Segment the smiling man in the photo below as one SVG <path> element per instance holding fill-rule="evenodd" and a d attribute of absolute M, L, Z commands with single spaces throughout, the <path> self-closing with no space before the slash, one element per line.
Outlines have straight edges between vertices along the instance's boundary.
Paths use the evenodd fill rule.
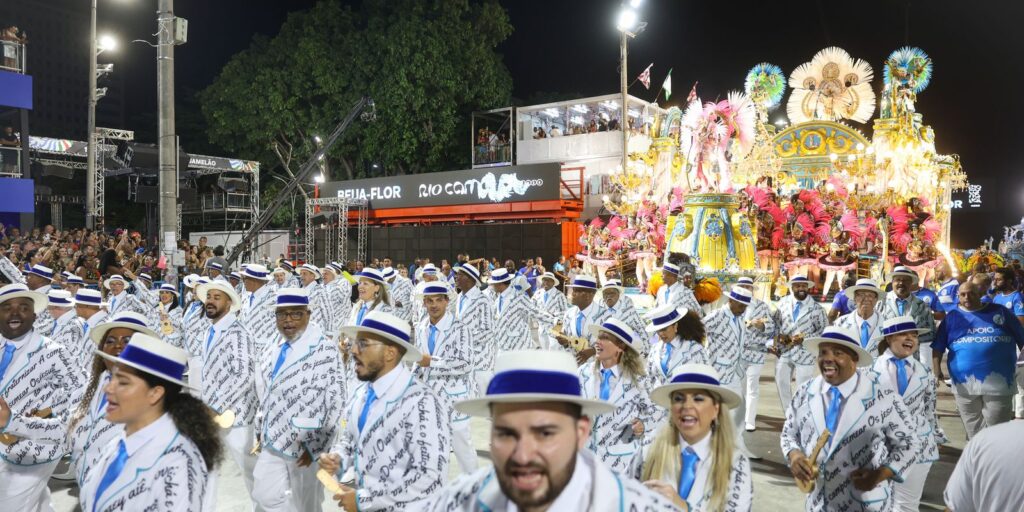
<path fill-rule="evenodd" d="M 882 383 L 877 372 L 871 369 L 872 357 L 860 343 L 860 333 L 849 328 L 827 327 L 820 336 L 807 339 L 803 344 L 817 356 L 817 365 L 821 374 L 797 391 L 788 407 L 781 437 L 781 446 L 795 478 L 816 483 L 805 503 L 806 511 L 866 510 L 889 511 L 894 507 L 892 480 L 901 483 L 918 455 L 920 444 L 910 413 L 894 387 Z M 827 431 L 831 434 L 815 462 L 808 458 L 822 434 Z"/>
<path fill-rule="evenodd" d="M 67 420 L 73 393 L 84 386 L 84 375 L 68 350 L 32 328 L 35 319 L 47 306 L 47 296 L 30 290 L 23 284 L 13 284 L 0 288 L 0 418 L 0 500 L 3 510 L 21 511 L 52 510 L 47 482 L 65 451 L 64 441 L 67 430 Z"/>
<path fill-rule="evenodd" d="M 503 353 L 497 359 L 494 376 L 484 397 L 456 403 L 456 410 L 474 416 L 492 418 L 490 442 L 493 464 L 455 482 L 434 495 L 416 510 L 456 511 L 521 510 L 525 511 L 602 510 L 624 504 L 632 510 L 673 510 L 671 503 L 633 479 L 621 477 L 602 464 L 593 453 L 585 448 L 590 436 L 592 417 L 609 412 L 615 407 L 606 401 L 584 399 L 574 358 L 568 352 L 527 350 Z"/>

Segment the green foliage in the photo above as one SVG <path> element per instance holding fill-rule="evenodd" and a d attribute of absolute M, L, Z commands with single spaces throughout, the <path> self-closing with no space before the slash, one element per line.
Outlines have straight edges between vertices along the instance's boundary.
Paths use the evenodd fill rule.
<path fill-rule="evenodd" d="M 315 149 L 313 135 L 327 136 L 360 96 L 370 96 L 376 104 L 376 122 L 356 121 L 329 154 L 330 179 L 362 178 L 371 163 L 380 163 L 388 174 L 416 173 L 467 167 L 470 112 L 503 106 L 508 103 L 512 81 L 495 47 L 512 33 L 507 14 L 494 0 L 472 4 L 467 0 L 366 0 L 360 9 L 351 9 L 334 0 L 323 0 L 307 11 L 292 13 L 274 38 L 259 37 L 227 63 L 216 81 L 198 95 L 211 143 L 236 157 L 262 161 L 265 172 L 285 168 L 295 172 Z M 264 187 L 265 202 L 275 188 Z"/>

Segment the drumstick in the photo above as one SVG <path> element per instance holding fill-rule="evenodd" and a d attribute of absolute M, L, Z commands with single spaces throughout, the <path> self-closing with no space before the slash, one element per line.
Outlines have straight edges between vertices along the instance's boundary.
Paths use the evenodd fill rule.
<path fill-rule="evenodd" d="M 316 475 L 317 478 L 332 495 L 342 493 L 343 489 L 340 483 L 329 473 L 323 469 L 319 469 Z"/>
<path fill-rule="evenodd" d="M 808 482 L 795 477 L 797 487 L 804 493 L 810 493 L 815 488 L 815 481 L 818 474 L 817 461 L 819 454 L 828 441 L 831 435 L 830 431 L 826 429 L 819 437 L 815 445 L 809 458 L 811 469 L 811 478 Z"/>

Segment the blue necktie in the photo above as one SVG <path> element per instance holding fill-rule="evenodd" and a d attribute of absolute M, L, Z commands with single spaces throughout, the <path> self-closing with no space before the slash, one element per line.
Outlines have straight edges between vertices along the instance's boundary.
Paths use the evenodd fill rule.
<path fill-rule="evenodd" d="M 896 299 L 896 304 L 899 316 L 900 315 L 904 315 L 905 305 L 907 301 L 904 299 Z"/>
<path fill-rule="evenodd" d="M 575 323 L 576 328 L 577 336 L 583 336 L 583 321 L 585 317 L 581 311 L 577 316 Z"/>
<path fill-rule="evenodd" d="M 113 313 L 116 307 L 116 298 L 112 298 L 111 300 L 110 307 L 110 311 Z"/>
<path fill-rule="evenodd" d="M 602 369 L 601 372 L 602 376 L 599 395 L 601 400 L 608 400 L 610 396 L 610 382 L 614 372 L 610 369 Z"/>
<path fill-rule="evenodd" d="M 52 338 L 56 331 L 58 326 L 57 320 L 55 318 L 53 328 L 52 326 L 50 337 Z"/>
<path fill-rule="evenodd" d="M 249 298 L 249 304 L 250 308 L 252 307 L 254 298 L 254 293 L 250 293 Z"/>
<path fill-rule="evenodd" d="M 430 329 L 428 339 L 428 352 L 432 357 L 435 349 L 437 333 L 437 329 L 434 325 L 430 325 L 429 328 Z"/>
<path fill-rule="evenodd" d="M 208 337 L 206 343 L 206 350 L 209 350 L 211 344 L 214 338 L 215 334 L 215 328 L 211 326 L 209 329 L 209 332 Z"/>
<path fill-rule="evenodd" d="M 105 392 L 102 392 L 100 400 L 99 405 L 97 409 L 97 413 L 98 413 L 102 412 L 107 402 L 107 398 Z"/>
<path fill-rule="evenodd" d="M 16 348 L 13 343 L 8 342 L 4 348 L 4 352 L 2 358 L 0 361 L 0 381 L 2 381 L 7 369 L 11 362 Z"/>
<path fill-rule="evenodd" d="M 287 354 L 290 350 L 291 346 L 289 342 L 284 342 L 282 346 L 271 375 L 271 380 L 273 380 L 282 366 L 286 359 Z"/>
<path fill-rule="evenodd" d="M 366 399 L 358 421 L 358 429 L 360 434 L 364 426 L 371 406 L 375 402 L 377 398 L 376 394 L 371 385 L 367 385 L 368 390 Z"/>
<path fill-rule="evenodd" d="M 892 363 L 896 365 L 896 370 L 898 391 L 901 396 L 904 394 L 908 385 L 908 379 L 906 369 L 907 360 L 891 358 Z"/>
<path fill-rule="evenodd" d="M 794 322 L 797 320 L 802 304 L 801 302 L 796 302 L 794 306 L 793 312 L 792 319 Z"/>
<path fill-rule="evenodd" d="M 665 350 L 661 360 L 661 366 L 664 375 L 668 376 L 669 372 L 668 364 L 670 360 L 673 350 L 673 346 L 669 343 L 665 343 Z"/>
<path fill-rule="evenodd" d="M 83 335 L 87 335 L 89 330 L 90 326 L 86 320 L 84 323 L 84 328 Z"/>
<path fill-rule="evenodd" d="M 458 311 L 460 315 L 461 316 L 464 303 L 466 297 L 464 292 L 460 297 Z"/>
<path fill-rule="evenodd" d="M 545 304 L 547 304 L 553 294 L 547 291 L 545 291 L 544 294 L 544 300 Z"/>
<path fill-rule="evenodd" d="M 861 325 L 861 331 L 860 335 L 862 347 L 867 348 L 868 344 L 870 340 L 871 327 L 867 321 L 863 321 Z"/>
<path fill-rule="evenodd" d="M 118 445 L 118 451 L 115 458 L 108 467 L 101 480 L 93 503 L 93 511 L 95 511 L 98 503 L 103 493 L 117 478 L 123 469 L 128 457 L 124 440 L 122 439 Z"/>
<path fill-rule="evenodd" d="M 829 391 L 831 397 L 830 402 L 825 414 L 826 427 L 832 434 L 829 439 L 829 444 L 831 444 L 831 440 L 836 437 L 836 430 L 841 404 L 842 395 L 837 387 L 832 386 Z"/>
<path fill-rule="evenodd" d="M 366 314 L 367 309 L 367 305 L 365 303 L 360 309 L 358 314 L 357 316 L 357 320 L 356 325 L 361 325 L 365 314 Z"/>
<path fill-rule="evenodd" d="M 682 465 L 678 487 L 678 494 L 683 500 L 687 500 L 696 479 L 696 466 L 700 459 L 691 447 L 688 447 L 681 453 Z"/>
<path fill-rule="evenodd" d="M 497 310 L 497 311 L 499 315 L 502 311 L 503 307 L 503 296 L 499 295 L 499 298 Z"/>

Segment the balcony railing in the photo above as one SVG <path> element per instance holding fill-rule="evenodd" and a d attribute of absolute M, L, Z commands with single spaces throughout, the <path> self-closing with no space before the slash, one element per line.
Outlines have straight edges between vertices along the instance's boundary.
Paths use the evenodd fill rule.
<path fill-rule="evenodd" d="M 0 145 L 0 176 L 5 177 L 15 177 L 19 178 L 22 176 L 20 159 L 21 155 L 21 148 L 19 147 Z"/>
<path fill-rule="evenodd" d="M 19 42 L 4 40 L 0 40 L 0 70 L 9 71 L 22 74 L 25 72 L 25 45 Z"/>
<path fill-rule="evenodd" d="M 207 211 L 205 212 L 234 210 L 245 211 L 249 211 L 251 203 L 251 198 L 249 194 L 227 193 L 208 193 L 198 195 L 196 201 L 190 201 L 183 204 L 183 211 Z"/>

